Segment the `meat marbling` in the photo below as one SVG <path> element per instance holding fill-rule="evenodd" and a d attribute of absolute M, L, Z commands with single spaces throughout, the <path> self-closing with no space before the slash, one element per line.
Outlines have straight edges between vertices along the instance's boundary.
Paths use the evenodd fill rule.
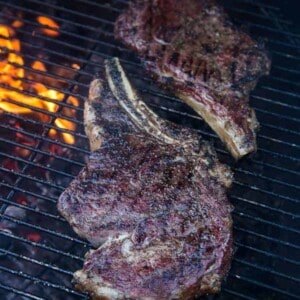
<path fill-rule="evenodd" d="M 136 0 L 131 2 L 129 8 L 117 18 L 115 25 L 115 37 L 140 56 L 150 74 L 164 87 L 168 88 L 200 114 L 203 118 L 220 137 L 234 157 L 238 159 L 247 154 L 256 150 L 256 132 L 258 125 L 254 111 L 250 107 L 248 103 L 250 91 L 255 87 L 258 80 L 261 76 L 269 73 L 271 63 L 266 51 L 247 34 L 237 29 L 229 20 L 223 8 L 213 0 Z"/>
<path fill-rule="evenodd" d="M 189 299 L 202 294 L 219 292 L 221 282 L 229 269 L 233 250 L 232 233 L 231 206 L 226 196 L 226 190 L 231 184 L 232 174 L 228 167 L 219 162 L 213 149 L 191 130 L 161 119 L 148 108 L 132 87 L 117 59 L 106 61 L 106 72 L 109 83 L 96 79 L 91 83 L 89 97 L 86 101 L 84 118 L 86 131 L 93 151 L 86 166 L 59 198 L 58 209 L 80 236 L 90 241 L 97 249 L 87 253 L 83 269 L 74 273 L 74 280 L 78 289 L 88 292 L 95 299 Z"/>

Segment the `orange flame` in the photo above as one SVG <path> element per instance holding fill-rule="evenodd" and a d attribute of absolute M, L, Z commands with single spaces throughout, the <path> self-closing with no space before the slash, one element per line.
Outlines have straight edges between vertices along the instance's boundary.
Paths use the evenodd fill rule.
<path fill-rule="evenodd" d="M 23 78 L 26 78 L 25 73 L 23 68 L 24 62 L 23 58 L 19 54 L 21 47 L 20 41 L 16 39 L 14 30 L 8 26 L 0 25 L 0 59 L 1 55 L 5 58 L 0 61 L 0 91 L 0 109 L 4 110 L 11 113 L 20 114 L 34 114 L 45 122 L 48 122 L 50 118 L 46 115 L 34 112 L 30 107 L 38 108 L 47 111 L 55 113 L 58 109 L 59 105 L 53 102 L 44 100 L 37 97 L 26 95 L 22 92 L 25 90 Z M 56 90 L 48 88 L 44 84 L 35 82 L 30 85 L 30 91 L 34 91 L 38 96 L 57 101 L 61 101 L 65 98 L 65 94 Z M 70 130 L 75 130 L 75 124 L 72 122 L 62 118 L 56 118 L 54 122 L 57 127 Z M 43 72 L 47 71 L 46 67 L 41 61 L 34 61 L 31 68 Z M 68 133 L 63 132 L 61 135 L 64 141 L 69 144 L 74 144 L 75 140 L 73 135 Z M 71 109 L 67 112 L 64 107 L 61 113 L 69 117 L 73 117 L 75 115 L 75 111 Z M 78 106 L 78 99 L 70 96 L 66 101 L 74 106 Z M 53 138 L 58 138 L 57 130 L 51 129 L 49 135 Z M 31 75 L 26 77 L 34 80 Z M 5 100 L 10 100 L 16 103 L 11 103 Z M 2 85 L 9 86 L 9 88 L 4 87 Z M 17 104 L 21 102 L 24 106 Z"/>
<path fill-rule="evenodd" d="M 59 34 L 59 26 L 55 21 L 50 18 L 43 16 L 38 16 L 37 19 L 38 23 L 44 26 L 46 26 L 49 28 L 41 28 L 41 31 L 42 33 L 51 37 L 57 37 Z"/>

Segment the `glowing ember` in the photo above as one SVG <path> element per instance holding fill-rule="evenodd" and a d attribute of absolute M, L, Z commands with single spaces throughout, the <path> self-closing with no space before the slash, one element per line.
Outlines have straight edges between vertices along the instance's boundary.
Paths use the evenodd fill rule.
<path fill-rule="evenodd" d="M 38 233 L 28 233 L 27 235 L 27 239 L 28 239 L 34 242 L 40 242 L 42 238 L 41 237 Z"/>
<path fill-rule="evenodd" d="M 19 20 L 16 20 L 10 25 L 15 28 L 19 28 L 23 26 L 24 25 L 23 21 Z"/>
<path fill-rule="evenodd" d="M 43 16 L 38 16 L 37 19 L 38 23 L 44 26 L 46 26 L 49 28 L 41 28 L 41 33 L 42 33 L 49 36 L 53 37 L 57 37 L 59 34 L 59 25 L 53 20 L 47 17 Z"/>
<path fill-rule="evenodd" d="M 23 205 L 27 206 L 28 204 L 25 197 L 23 196 L 21 196 L 17 198 L 17 202 Z"/>
<path fill-rule="evenodd" d="M 52 101 L 61 101 L 65 99 L 65 94 L 56 90 L 46 87 L 44 84 L 35 82 L 31 84 L 29 88 L 25 89 L 23 79 L 26 78 L 34 81 L 39 75 L 26 75 L 23 68 L 24 61 L 20 54 L 21 46 L 20 41 L 15 36 L 14 30 L 8 26 L 0 25 L 0 57 L 4 57 L 0 62 L 0 93 L 0 109 L 4 110 L 11 113 L 20 114 L 29 114 L 45 122 L 49 122 L 51 117 L 46 114 L 40 113 L 30 108 L 36 108 L 55 113 L 59 109 L 59 105 Z M 62 118 L 56 118 L 53 123 L 59 128 L 65 129 L 73 131 L 76 127 L 74 123 Z M 57 138 L 60 134 L 66 143 L 71 144 L 75 142 L 73 135 L 65 132 L 58 134 L 56 130 L 50 129 L 49 135 L 53 138 Z M 41 61 L 35 61 L 31 66 L 33 70 L 38 70 L 42 72 L 48 72 L 46 67 Z M 72 117 L 76 114 L 74 109 L 67 109 L 63 108 L 60 114 Z M 67 102 L 74 106 L 78 106 L 78 99 L 72 97 L 68 97 Z M 29 91 L 34 93 L 38 96 L 49 99 L 49 101 L 33 96 L 26 95 L 22 92 Z M 43 17 L 40 22 L 43 22 Z"/>
<path fill-rule="evenodd" d="M 80 70 L 80 66 L 78 64 L 74 63 L 72 64 L 72 68 L 77 69 L 75 70 Z"/>
<path fill-rule="evenodd" d="M 42 62 L 38 61 L 35 61 L 32 65 L 31 67 L 36 70 L 42 71 L 45 72 L 47 71 L 45 66 Z"/>

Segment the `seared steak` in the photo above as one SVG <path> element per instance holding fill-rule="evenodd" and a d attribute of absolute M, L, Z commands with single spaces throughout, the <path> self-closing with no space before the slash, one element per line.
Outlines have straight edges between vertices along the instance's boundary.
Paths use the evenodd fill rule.
<path fill-rule="evenodd" d="M 148 71 L 163 86 L 168 88 L 199 113 L 203 118 L 221 138 L 235 158 L 239 158 L 251 152 L 256 150 L 256 130 L 258 125 L 254 111 L 249 106 L 248 101 L 250 92 L 255 86 L 260 77 L 269 73 L 270 65 L 270 60 L 264 49 L 247 34 L 237 29 L 229 20 L 222 7 L 212 0 L 187 0 L 183 1 L 171 0 L 137 0 L 132 2 L 127 10 L 119 16 L 115 24 L 115 37 L 137 53 L 142 59 Z"/>
<path fill-rule="evenodd" d="M 226 188 L 230 186 L 232 175 L 228 167 L 219 163 L 215 153 L 209 144 L 199 139 L 195 133 L 190 130 L 162 120 L 147 107 L 131 86 L 117 59 L 105 62 L 108 84 L 96 79 L 91 84 L 89 97 L 85 105 L 85 127 L 93 151 L 86 166 L 61 196 L 58 203 L 58 210 L 70 223 L 78 234 L 99 248 L 88 253 L 82 270 L 75 272 L 74 277 L 77 288 L 91 294 L 94 299 L 189 299 L 197 295 L 219 292 L 221 282 L 229 269 L 233 250 L 232 235 L 231 207 L 226 196 Z"/>

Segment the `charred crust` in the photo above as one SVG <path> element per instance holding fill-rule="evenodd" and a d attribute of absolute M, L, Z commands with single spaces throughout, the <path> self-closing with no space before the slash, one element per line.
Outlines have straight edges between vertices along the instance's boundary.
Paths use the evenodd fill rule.
<path fill-rule="evenodd" d="M 213 100 L 211 113 L 215 114 L 215 119 L 221 120 L 226 118 L 230 124 L 231 132 L 219 125 L 216 131 L 234 157 L 238 159 L 256 150 L 256 137 L 252 124 L 240 120 L 245 120 L 244 107 L 249 107 L 248 100 L 250 91 L 255 88 L 257 82 L 260 77 L 269 73 L 271 63 L 270 56 L 261 43 L 255 41 L 246 33 L 234 26 L 223 9 L 214 1 L 204 1 L 188 0 L 188 5 L 183 7 L 175 1 L 168 2 L 158 1 L 154 3 L 145 1 L 133 2 L 128 10 L 119 17 L 115 27 L 115 35 L 119 40 L 139 54 L 148 72 L 164 87 L 174 92 L 183 100 L 190 97 L 204 105 L 208 106 L 204 99 L 207 94 Z M 130 30 L 134 22 L 136 30 L 135 34 L 124 35 L 124 31 Z M 243 144 L 246 135 L 253 140 L 249 143 Z M 203 118 L 204 112 L 192 106 Z M 206 119 L 210 126 L 215 130 L 216 126 Z M 167 42 L 162 45 L 164 37 Z M 163 37 L 161 40 L 156 37 Z"/>

